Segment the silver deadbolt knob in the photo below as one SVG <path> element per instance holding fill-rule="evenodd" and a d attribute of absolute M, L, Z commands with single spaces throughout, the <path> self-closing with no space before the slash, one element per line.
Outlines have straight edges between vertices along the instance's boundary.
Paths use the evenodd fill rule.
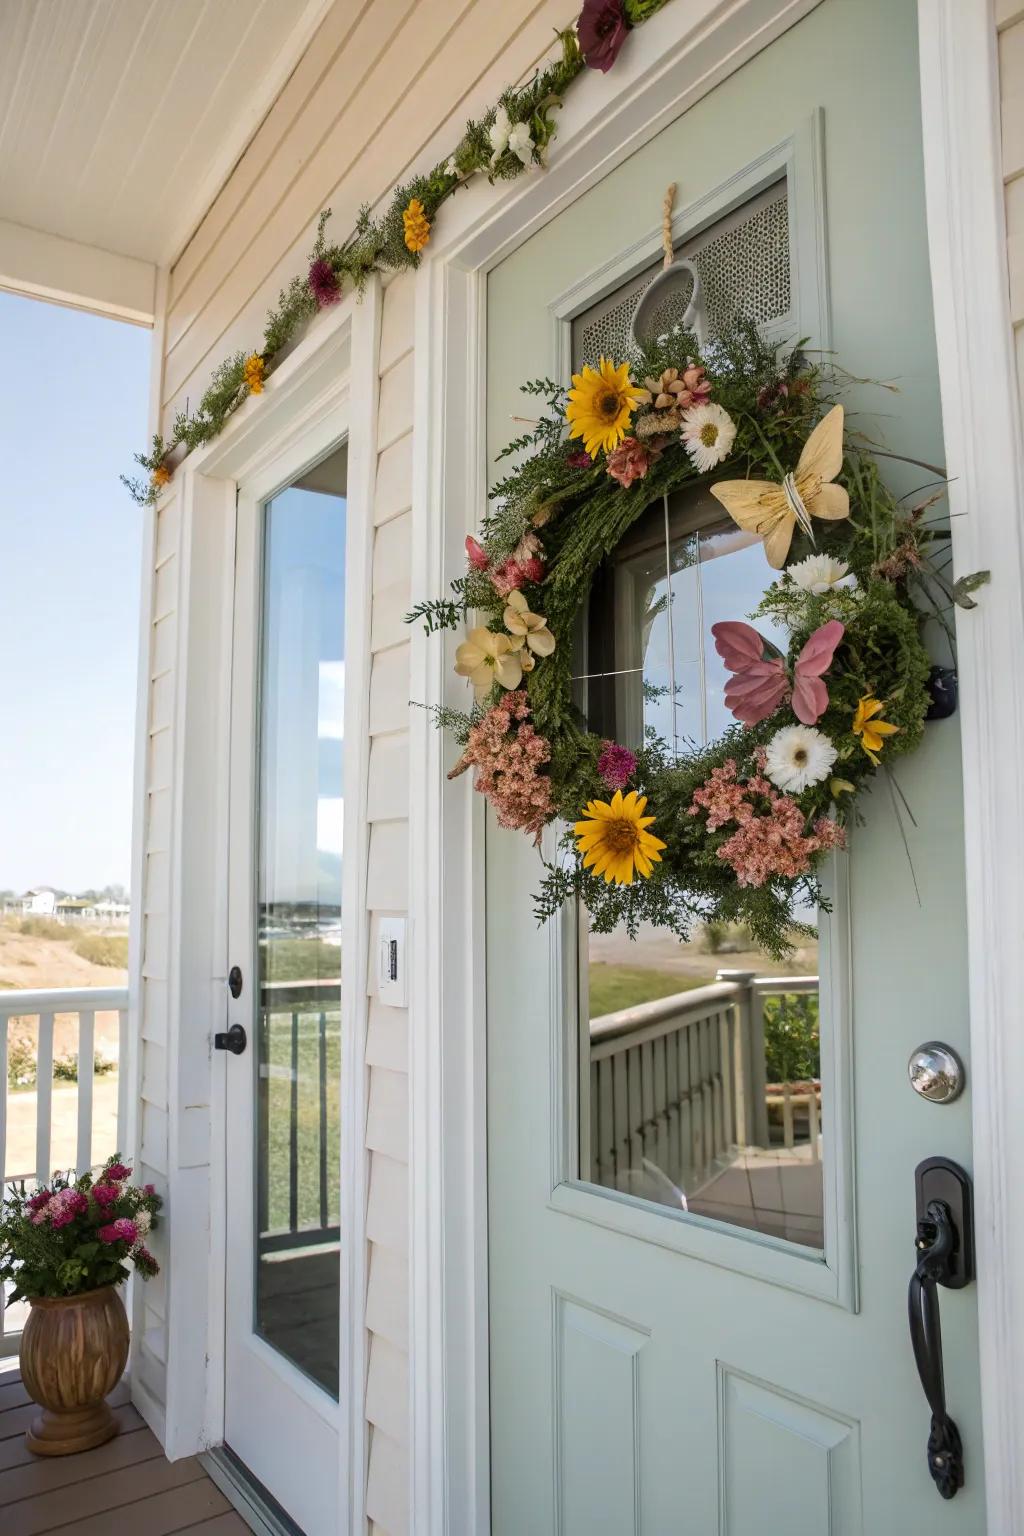
<path fill-rule="evenodd" d="M 908 1072 L 911 1085 L 918 1094 L 930 1102 L 940 1104 L 949 1104 L 959 1097 L 965 1087 L 966 1073 L 962 1060 L 952 1048 L 942 1042 L 930 1041 L 917 1048 L 909 1057 Z"/>

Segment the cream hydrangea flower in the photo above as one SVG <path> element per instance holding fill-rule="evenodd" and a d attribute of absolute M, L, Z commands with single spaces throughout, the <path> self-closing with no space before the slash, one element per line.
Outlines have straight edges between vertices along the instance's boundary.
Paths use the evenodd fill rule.
<path fill-rule="evenodd" d="M 706 403 L 692 407 L 685 412 L 682 419 L 681 436 L 686 450 L 699 472 L 707 473 L 728 457 L 736 437 L 736 425 L 723 407 L 715 403 Z"/>
<path fill-rule="evenodd" d="M 508 148 L 520 161 L 524 166 L 528 166 L 532 160 L 534 142 L 530 133 L 529 126 L 525 121 L 514 124 L 508 136 Z"/>
<path fill-rule="evenodd" d="M 828 777 L 838 754 L 830 739 L 815 728 L 799 724 L 782 728 L 771 739 L 766 748 L 765 771 L 767 777 L 783 791 L 796 794 Z"/>
<path fill-rule="evenodd" d="M 803 590 L 814 595 L 823 595 L 836 588 L 857 588 L 857 578 L 849 573 L 848 563 L 834 558 L 826 554 L 812 554 L 788 567 L 786 573 L 793 583 Z"/>
<path fill-rule="evenodd" d="M 517 588 L 510 593 L 503 617 L 506 628 L 520 647 L 524 645 L 537 656 L 545 657 L 552 654 L 556 645 L 555 637 L 548 628 L 544 617 L 531 612 L 526 599 Z"/>
<path fill-rule="evenodd" d="M 466 640 L 456 648 L 455 673 L 467 677 L 476 689 L 487 690 L 496 682 L 509 691 L 517 688 L 522 680 L 523 670 L 517 647 L 509 635 L 495 634 L 482 625 L 470 631 Z"/>

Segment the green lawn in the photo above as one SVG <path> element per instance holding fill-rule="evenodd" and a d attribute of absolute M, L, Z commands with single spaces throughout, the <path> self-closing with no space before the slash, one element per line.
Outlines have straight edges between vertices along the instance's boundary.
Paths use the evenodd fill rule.
<path fill-rule="evenodd" d="M 269 1229 L 287 1229 L 289 1222 L 289 1187 L 291 1100 L 291 1012 L 275 1011 L 270 1017 L 268 1058 L 271 1072 L 267 1082 L 266 1111 L 268 1126 L 260 1132 L 269 1136 Z M 320 1092 L 319 1039 L 319 1013 L 300 1011 L 298 1023 L 298 1103 L 297 1108 L 298 1226 L 319 1226 Z M 338 1222 L 340 1206 L 340 1101 L 341 1037 L 340 1014 L 336 1008 L 326 1014 L 327 1177 L 329 1222 Z"/>
<path fill-rule="evenodd" d="M 590 1017 L 594 1019 L 615 1011 L 705 985 L 714 978 L 713 974 L 706 978 L 690 977 L 667 971 L 614 965 L 603 962 L 592 962 L 589 968 Z"/>

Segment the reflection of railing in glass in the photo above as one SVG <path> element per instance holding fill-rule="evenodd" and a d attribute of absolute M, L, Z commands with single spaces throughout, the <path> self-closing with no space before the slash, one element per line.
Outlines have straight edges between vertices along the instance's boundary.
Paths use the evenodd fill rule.
<path fill-rule="evenodd" d="M 757 977 L 752 972 L 719 971 L 717 982 L 591 1020 L 589 1071 L 582 1077 L 581 1112 L 581 1176 L 589 1181 L 667 1205 L 818 1248 L 822 1247 L 821 1092 L 818 1047 L 818 977 Z"/>

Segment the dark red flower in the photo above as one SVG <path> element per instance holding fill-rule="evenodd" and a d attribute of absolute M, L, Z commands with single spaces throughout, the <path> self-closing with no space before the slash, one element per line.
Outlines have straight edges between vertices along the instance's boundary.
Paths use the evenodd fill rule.
<path fill-rule="evenodd" d="M 607 73 L 614 63 L 630 28 L 621 0 L 584 0 L 583 8 L 577 23 L 579 43 L 587 66 Z"/>
<path fill-rule="evenodd" d="M 568 455 L 567 460 L 568 465 L 575 468 L 588 468 L 592 467 L 593 462 L 589 454 L 586 450 L 578 450 Z"/>
<path fill-rule="evenodd" d="M 320 257 L 311 264 L 308 277 L 309 286 L 319 307 L 325 308 L 339 301 L 341 297 L 341 288 L 338 278 L 329 261 Z"/>

